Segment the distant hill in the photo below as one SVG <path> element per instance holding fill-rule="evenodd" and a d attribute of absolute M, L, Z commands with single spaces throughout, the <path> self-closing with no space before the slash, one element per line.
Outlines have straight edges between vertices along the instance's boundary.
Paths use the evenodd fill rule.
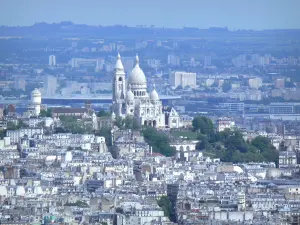
<path fill-rule="evenodd" d="M 162 37 L 171 37 L 175 38 L 190 37 L 197 37 L 197 38 L 213 36 L 221 34 L 224 35 L 243 35 L 251 33 L 256 33 L 263 34 L 267 36 L 270 36 L 276 33 L 287 35 L 300 36 L 300 30 L 278 30 L 256 31 L 241 30 L 237 31 L 230 31 L 226 28 L 213 27 L 208 29 L 200 29 L 192 27 L 185 27 L 181 29 L 169 28 L 144 27 L 140 26 L 136 27 L 130 27 L 121 25 L 109 26 L 93 26 L 81 24 L 74 24 L 68 21 L 67 22 L 55 23 L 51 24 L 45 23 L 37 23 L 31 26 L 16 26 L 14 27 L 0 26 L 0 37 L 22 37 L 26 38 L 37 37 L 59 38 L 70 37 L 77 37 L 82 38 L 86 37 L 95 38 L 133 38 L 131 37 L 140 38 L 146 38 L 148 39 Z"/>

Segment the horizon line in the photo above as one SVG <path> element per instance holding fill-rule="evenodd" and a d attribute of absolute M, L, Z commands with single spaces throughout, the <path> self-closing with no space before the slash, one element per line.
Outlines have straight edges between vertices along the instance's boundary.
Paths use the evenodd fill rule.
<path fill-rule="evenodd" d="M 57 25 L 66 23 L 65 24 L 69 23 L 71 25 L 82 25 L 94 27 L 118 27 L 116 26 L 131 28 L 141 28 L 156 29 L 154 28 L 163 29 L 181 29 L 188 28 L 202 30 L 208 30 L 214 28 L 223 29 L 229 31 L 261 31 L 282 30 L 300 30 L 300 28 L 266 28 L 262 29 L 242 28 L 230 28 L 227 26 L 224 27 L 220 26 L 211 26 L 204 28 L 197 27 L 193 26 L 170 27 L 165 26 L 149 25 L 144 24 L 136 25 L 115 24 L 113 25 L 105 25 L 97 24 L 99 25 L 89 24 L 79 23 L 75 23 L 72 21 L 62 21 L 58 22 L 36 22 L 32 24 L 28 25 L 0 25 L 0 29 L 2 27 L 10 28 L 27 27 L 32 27 L 32 26 L 40 24 L 53 25 L 57 24 Z"/>

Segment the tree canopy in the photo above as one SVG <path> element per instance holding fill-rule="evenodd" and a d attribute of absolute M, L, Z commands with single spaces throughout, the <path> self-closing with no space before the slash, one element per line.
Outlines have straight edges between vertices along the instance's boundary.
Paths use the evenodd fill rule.
<path fill-rule="evenodd" d="M 60 120 L 62 124 L 62 128 L 57 130 L 59 131 L 57 132 L 64 132 L 62 133 L 69 132 L 75 134 L 79 134 L 92 133 L 93 128 L 91 123 L 87 121 L 80 119 L 75 118 L 77 117 L 67 116 L 60 116 Z"/>
<path fill-rule="evenodd" d="M 243 135 L 238 131 L 233 131 L 229 129 L 224 129 L 226 130 L 220 132 L 216 132 L 213 128 L 213 123 L 209 118 L 201 117 L 195 117 L 193 121 L 193 130 L 198 132 L 198 138 L 199 142 L 196 147 L 199 150 L 204 150 L 212 153 L 223 161 L 228 162 L 232 162 L 236 163 L 241 162 L 260 162 L 265 161 L 278 163 L 279 156 L 277 151 L 268 138 L 260 136 L 258 136 L 250 142 L 245 141 Z"/>
<path fill-rule="evenodd" d="M 110 113 L 104 110 L 100 110 L 97 115 L 99 117 L 106 117 L 110 116 Z"/>
<path fill-rule="evenodd" d="M 168 197 L 166 196 L 162 196 L 158 201 L 159 208 L 160 206 L 164 212 L 164 216 L 169 217 L 167 218 L 171 219 L 171 215 L 172 207 L 171 203 Z"/>
<path fill-rule="evenodd" d="M 131 116 L 126 116 L 124 119 L 120 117 L 117 117 L 114 122 L 115 126 L 116 126 L 120 129 L 124 129 L 139 130 L 141 127 L 139 123 L 136 118 L 135 118 Z"/>
<path fill-rule="evenodd" d="M 102 127 L 104 128 L 99 129 L 101 130 L 95 131 L 95 135 L 97 136 L 101 136 L 105 138 L 105 141 L 108 147 L 111 147 L 112 145 L 112 138 L 111 129 L 107 127 Z"/>
<path fill-rule="evenodd" d="M 232 87 L 231 82 L 228 81 L 224 81 L 223 86 L 222 84 L 222 88 L 223 92 L 227 92 L 231 90 Z"/>
<path fill-rule="evenodd" d="M 213 133 L 214 127 L 212 122 L 209 118 L 201 116 L 198 116 L 194 118 L 192 122 L 193 130 L 201 133 L 202 134 L 209 135 Z"/>
<path fill-rule="evenodd" d="M 160 154 L 164 155 L 168 157 L 173 156 L 177 153 L 176 152 L 175 148 L 170 146 L 169 139 L 169 137 L 164 133 L 155 129 L 156 128 L 150 127 L 145 127 L 147 128 L 143 129 L 143 135 L 145 139 L 145 140 L 152 148 L 153 152 L 162 153 Z"/>
<path fill-rule="evenodd" d="M 41 110 L 40 115 L 40 117 L 52 117 L 52 109 L 50 108 L 46 110 Z"/>

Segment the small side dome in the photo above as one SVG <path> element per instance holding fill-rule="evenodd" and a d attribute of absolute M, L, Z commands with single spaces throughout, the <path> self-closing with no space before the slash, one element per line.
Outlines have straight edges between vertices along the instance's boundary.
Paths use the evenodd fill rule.
<path fill-rule="evenodd" d="M 124 70 L 123 64 L 122 64 L 120 55 L 118 52 L 117 59 L 115 66 L 115 69 L 118 70 Z"/>
<path fill-rule="evenodd" d="M 127 95 L 128 96 L 126 96 L 128 101 L 134 101 L 134 95 L 132 91 L 130 90 L 128 90 Z"/>
<path fill-rule="evenodd" d="M 36 87 L 31 93 L 32 96 L 41 96 L 41 93 Z"/>
<path fill-rule="evenodd" d="M 151 93 L 150 94 L 150 100 L 154 101 L 158 101 L 159 100 L 159 96 L 155 88 L 155 85 Z"/>

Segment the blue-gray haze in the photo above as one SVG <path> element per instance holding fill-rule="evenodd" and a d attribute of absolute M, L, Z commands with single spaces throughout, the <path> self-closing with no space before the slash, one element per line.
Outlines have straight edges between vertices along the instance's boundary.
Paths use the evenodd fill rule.
<path fill-rule="evenodd" d="M 204 28 L 213 27 L 227 27 L 231 29 L 272 29 L 283 28 L 287 29 L 294 28 L 300 28 L 300 0 L 0 0 L 0 25 L 7 25 L 11 26 L 20 25 L 31 25 L 37 22 L 45 22 L 49 23 L 65 21 L 71 21 L 75 23 L 94 25 L 113 25 L 118 24 L 131 26 L 142 25 L 154 25 L 158 27 L 183 27 L 183 26 Z"/>

